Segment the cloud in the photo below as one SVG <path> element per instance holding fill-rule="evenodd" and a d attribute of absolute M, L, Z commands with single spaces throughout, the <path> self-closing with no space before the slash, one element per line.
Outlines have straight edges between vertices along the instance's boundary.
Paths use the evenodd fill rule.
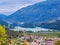
<path fill-rule="evenodd" d="M 35 0 L 0 0 L 0 13 L 4 14 L 9 15 L 18 10 L 19 9 L 20 9 L 29 5 L 31 5 L 35 3 L 44 1 L 46 0 L 37 0 L 39 1 Z"/>

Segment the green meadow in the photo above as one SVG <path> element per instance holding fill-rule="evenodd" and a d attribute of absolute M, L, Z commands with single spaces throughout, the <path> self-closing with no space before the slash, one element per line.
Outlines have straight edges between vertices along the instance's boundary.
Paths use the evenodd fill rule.
<path fill-rule="evenodd" d="M 56 31 L 50 31 L 52 32 L 49 31 L 47 32 L 30 32 L 32 33 L 27 32 L 28 35 L 34 35 L 47 37 L 60 37 L 60 31 L 54 32 Z"/>

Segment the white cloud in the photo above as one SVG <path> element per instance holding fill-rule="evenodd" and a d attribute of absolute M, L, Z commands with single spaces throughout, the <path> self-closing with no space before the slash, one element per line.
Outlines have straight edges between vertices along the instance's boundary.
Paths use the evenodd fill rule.
<path fill-rule="evenodd" d="M 0 0 L 0 13 L 4 14 L 9 15 L 18 10 L 19 9 L 20 9 L 29 5 L 39 2 L 46 1 L 44 0 L 37 0 L 39 1 L 35 0 Z"/>

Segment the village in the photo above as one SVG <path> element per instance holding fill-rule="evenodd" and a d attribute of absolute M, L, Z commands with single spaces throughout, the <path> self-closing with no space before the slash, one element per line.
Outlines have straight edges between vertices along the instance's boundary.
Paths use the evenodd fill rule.
<path fill-rule="evenodd" d="M 22 27 L 16 27 L 14 29 L 10 29 L 10 30 L 18 31 L 19 34 L 21 34 L 20 31 L 22 31 L 22 36 L 20 36 L 19 35 L 14 40 L 10 38 L 9 43 L 8 43 L 9 45 L 55 45 L 56 42 L 58 41 L 60 41 L 60 37 L 56 37 L 56 36 L 54 37 L 54 35 L 52 34 L 53 37 L 50 36 L 48 33 L 50 33 L 48 32 L 49 31 L 49 29 L 43 29 L 43 28 L 39 28 L 38 26 L 37 28 L 22 28 Z M 28 34 L 30 30 L 33 33 L 31 34 L 30 35 Z M 38 34 L 36 35 L 36 34 L 34 34 L 35 32 L 40 33 L 39 35 Z M 45 34 L 48 34 L 49 36 L 48 37 Z M 52 32 L 52 30 L 50 30 L 50 32 Z M 40 32 L 38 32 L 39 30 Z M 44 34 L 45 36 L 43 36 Z M 40 36 L 39 35 L 40 35 Z"/>
<path fill-rule="evenodd" d="M 12 41 L 8 43 L 10 44 L 8 45 L 56 45 L 54 44 L 58 41 L 60 41 L 60 38 L 59 37 L 55 37 L 51 38 L 53 37 L 48 37 L 35 35 L 29 35 L 25 32 L 27 31 L 23 31 L 24 34 L 20 37 L 18 35 L 17 37 L 14 42 L 11 38 L 10 40 Z"/>
<path fill-rule="evenodd" d="M 44 29 L 40 28 L 40 29 L 39 28 L 33 28 L 34 29 L 38 30 L 39 29 L 40 31 L 34 31 L 32 30 L 32 31 L 26 31 L 26 29 L 28 30 L 28 28 L 15 28 L 16 30 L 14 31 L 14 30 L 11 30 L 0 25 L 0 29 L 3 30 L 1 34 L 3 33 L 4 35 L 2 35 L 2 38 L 0 39 L 1 41 L 0 45 L 55 45 L 58 41 L 60 41 L 60 32 L 59 31 L 50 31 L 48 30 L 48 31 L 42 31 Z M 32 28 L 29 28 L 29 30 L 32 29 Z M 3 36 L 5 36 L 3 37 Z M 19 30 L 18 30 L 19 29 Z M 24 29 L 25 29 L 25 30 Z M 42 30 L 41 29 L 42 29 Z M 17 30 L 17 31 L 16 30 Z M 60 42 L 59 42 L 60 43 Z"/>

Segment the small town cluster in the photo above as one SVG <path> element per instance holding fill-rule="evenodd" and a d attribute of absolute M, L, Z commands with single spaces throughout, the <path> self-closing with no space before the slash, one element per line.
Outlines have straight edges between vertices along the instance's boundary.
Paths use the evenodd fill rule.
<path fill-rule="evenodd" d="M 52 38 L 48 37 L 50 38 L 40 36 L 40 37 L 32 35 L 31 36 L 27 35 L 23 35 L 25 36 L 20 37 L 22 38 L 18 37 L 16 41 L 16 42 L 13 43 L 12 41 L 8 44 L 11 45 L 55 45 L 56 42 L 60 40 L 60 38 L 55 37 L 57 38 Z"/>

